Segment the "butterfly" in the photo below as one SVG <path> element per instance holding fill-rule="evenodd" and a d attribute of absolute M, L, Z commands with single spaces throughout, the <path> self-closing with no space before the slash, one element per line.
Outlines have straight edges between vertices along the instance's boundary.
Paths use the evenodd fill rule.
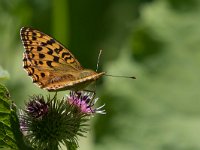
<path fill-rule="evenodd" d="M 27 27 L 22 27 L 20 31 L 21 40 L 25 49 L 23 56 L 23 68 L 27 71 L 28 75 L 32 78 L 33 82 L 37 84 L 40 88 L 45 89 L 49 91 L 56 91 L 69 90 L 78 91 L 83 89 L 96 80 L 105 74 L 105 72 L 98 73 L 90 69 L 84 69 L 78 61 L 69 50 L 50 36 L 35 29 Z"/>

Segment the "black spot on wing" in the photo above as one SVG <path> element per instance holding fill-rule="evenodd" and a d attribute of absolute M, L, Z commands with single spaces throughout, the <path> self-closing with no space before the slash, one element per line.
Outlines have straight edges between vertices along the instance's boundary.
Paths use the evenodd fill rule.
<path fill-rule="evenodd" d="M 37 49 L 37 51 L 41 51 L 42 49 L 42 47 L 38 46 Z"/>
<path fill-rule="evenodd" d="M 53 50 L 49 48 L 48 47 L 48 52 L 46 52 L 50 55 L 54 54 L 53 53 Z"/>
<path fill-rule="evenodd" d="M 34 68 L 29 68 L 28 74 L 29 76 L 33 75 L 35 71 Z"/>
<path fill-rule="evenodd" d="M 50 67 L 54 67 L 52 65 L 52 61 L 47 61 L 46 64 Z"/>
<path fill-rule="evenodd" d="M 47 47 L 47 43 L 45 42 L 41 42 L 40 45 L 45 47 L 46 45 Z"/>
<path fill-rule="evenodd" d="M 39 58 L 41 58 L 41 59 L 45 57 L 45 55 L 40 53 L 39 54 Z"/>
<path fill-rule="evenodd" d="M 56 42 L 55 41 L 54 39 L 53 39 L 51 39 L 46 42 L 46 43 L 50 45 L 51 45 Z"/>
<path fill-rule="evenodd" d="M 29 67 L 30 66 L 24 65 L 23 68 L 25 69 Z"/>
<path fill-rule="evenodd" d="M 58 55 L 64 48 L 63 47 L 59 45 L 59 48 L 56 48 L 55 51 Z"/>
<path fill-rule="evenodd" d="M 38 62 L 40 63 L 38 64 L 43 65 L 43 62 L 41 61 Z"/>
<path fill-rule="evenodd" d="M 41 73 L 41 77 L 45 77 L 45 73 Z"/>
<path fill-rule="evenodd" d="M 62 58 L 65 58 L 65 56 L 69 58 L 72 56 L 67 52 L 63 52 L 62 54 Z"/>
<path fill-rule="evenodd" d="M 32 34 L 32 36 L 36 36 L 37 35 L 34 31 Z"/>
<path fill-rule="evenodd" d="M 35 40 L 38 39 L 34 36 L 32 36 L 32 40 Z"/>
<path fill-rule="evenodd" d="M 38 82 L 39 78 L 40 77 L 36 74 L 34 74 L 33 77 L 33 83 L 34 83 Z"/>
<path fill-rule="evenodd" d="M 59 57 L 55 56 L 54 57 L 53 61 L 58 62 L 59 62 Z"/>
<path fill-rule="evenodd" d="M 37 65 L 38 65 L 38 62 L 34 60 L 34 64 Z"/>

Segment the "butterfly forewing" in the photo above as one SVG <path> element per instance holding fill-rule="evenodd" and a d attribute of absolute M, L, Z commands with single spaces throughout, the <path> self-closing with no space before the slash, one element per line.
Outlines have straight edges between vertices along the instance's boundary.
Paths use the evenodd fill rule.
<path fill-rule="evenodd" d="M 65 61 L 67 65 L 68 63 L 76 69 L 82 69 L 81 65 L 80 64 L 70 52 L 70 51 L 63 46 L 58 42 L 49 36 L 37 30 L 30 28 L 23 27 L 21 30 L 21 38 L 23 42 L 24 46 L 26 50 L 25 53 L 31 55 L 31 54 L 40 56 L 40 59 L 49 59 L 44 57 L 52 56 L 54 61 L 59 61 L 60 59 L 60 62 Z M 51 58 L 50 60 L 52 60 Z"/>
<path fill-rule="evenodd" d="M 42 88 L 52 91 L 72 89 L 77 90 L 82 89 L 84 86 L 89 84 L 97 79 L 105 73 L 98 73 L 94 72 L 96 71 L 83 69 L 77 59 L 70 53 L 71 52 L 58 42 L 49 36 L 37 30 L 31 28 L 23 27 L 20 32 L 22 41 L 25 49 L 23 61 L 24 65 L 24 69 L 27 71 L 28 75 L 32 77 L 34 83 L 38 84 Z"/>

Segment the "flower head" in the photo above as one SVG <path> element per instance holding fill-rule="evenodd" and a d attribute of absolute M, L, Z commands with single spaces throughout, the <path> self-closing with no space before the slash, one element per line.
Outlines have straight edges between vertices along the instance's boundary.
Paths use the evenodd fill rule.
<path fill-rule="evenodd" d="M 45 115 L 45 113 L 46 115 L 48 111 L 48 107 L 49 107 L 47 103 L 45 102 L 44 97 L 40 96 L 32 96 L 29 102 L 26 107 L 28 108 L 26 108 L 27 114 L 28 114 L 33 117 L 35 118 L 39 118 Z"/>
<path fill-rule="evenodd" d="M 103 105 L 97 108 L 94 107 L 95 104 L 98 100 L 98 98 L 95 98 L 95 94 L 92 92 L 80 91 L 76 92 L 74 91 L 70 91 L 69 97 L 68 95 L 67 98 L 67 102 L 71 105 L 79 109 L 81 113 L 88 114 L 95 114 L 93 113 L 105 114 L 105 110 L 100 110 L 105 106 Z"/>
<path fill-rule="evenodd" d="M 87 122 L 90 118 L 90 114 L 99 113 L 103 114 L 106 112 L 100 109 L 105 105 L 95 109 L 94 105 L 99 98 L 94 98 L 94 94 L 82 92 L 72 92 L 72 90 L 67 98 L 67 104 L 66 102 L 66 98 L 58 99 L 56 94 L 53 98 L 47 97 L 46 101 L 43 96 L 35 96 L 37 95 L 32 96 L 26 106 L 25 110 L 21 110 L 19 115 L 20 125 L 21 130 L 25 137 L 27 141 L 33 148 L 42 149 L 58 149 L 60 142 L 68 147 L 73 147 L 77 148 L 78 144 L 77 140 L 78 136 L 83 136 L 88 130 L 88 126 Z"/>
<path fill-rule="evenodd" d="M 21 131 L 25 133 L 25 132 L 29 130 L 30 120 L 38 119 L 43 117 L 44 116 L 48 113 L 48 103 L 46 103 L 43 96 L 39 95 L 38 96 L 34 95 L 35 96 L 30 97 L 30 101 L 26 104 L 26 108 L 25 110 L 21 110 L 20 113 L 20 127 Z"/>

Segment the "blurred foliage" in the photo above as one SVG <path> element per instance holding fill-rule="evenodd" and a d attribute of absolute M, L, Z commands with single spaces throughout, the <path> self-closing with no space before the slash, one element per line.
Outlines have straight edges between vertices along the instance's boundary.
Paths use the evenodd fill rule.
<path fill-rule="evenodd" d="M 59 41 L 68 47 L 84 67 L 95 69 L 97 57 L 100 49 L 103 49 L 102 58 L 99 69 L 108 72 L 108 74 L 125 75 L 132 75 L 136 76 L 136 80 L 130 80 L 118 78 L 103 77 L 98 85 L 97 93 L 106 105 L 107 115 L 97 117 L 94 122 L 93 139 L 89 140 L 85 149 L 102 149 L 109 150 L 128 149 L 147 150 L 151 149 L 160 150 L 187 150 L 191 149 L 196 150 L 200 149 L 199 139 L 200 117 L 199 81 L 200 49 L 200 22 L 199 18 L 200 12 L 200 2 L 197 0 L 129 0 L 122 1 L 118 0 L 87 1 L 75 0 L 62 1 L 18 0 L 2 0 L 0 3 L 0 40 L 2 44 L 0 46 L 0 65 L 10 73 L 10 79 L 6 82 L 13 98 L 19 105 L 24 102 L 29 94 L 45 92 L 34 85 L 33 85 L 30 79 L 22 68 L 22 58 L 23 48 L 19 36 L 19 29 L 23 26 L 32 26 L 54 37 Z M 80 145 L 80 150 L 86 145 Z"/>
<path fill-rule="evenodd" d="M 9 78 L 9 74 L 5 69 L 4 71 L 0 65 L 0 81 L 5 80 Z"/>
<path fill-rule="evenodd" d="M 152 30 L 146 27 L 138 26 L 139 28 L 138 30 L 137 28 L 133 34 L 132 42 L 132 51 L 133 57 L 134 57 L 136 61 L 141 61 L 145 60 L 152 55 L 159 54 L 160 50 L 162 49 L 163 43 L 157 39 L 154 39 L 153 35 L 154 34 L 149 31 Z"/>
<path fill-rule="evenodd" d="M 141 10 L 141 15 L 138 21 L 139 27 L 132 33 L 134 34 L 129 46 L 125 45 L 121 50 L 120 57 L 111 63 L 106 65 L 106 69 L 113 73 L 118 74 L 123 73 L 127 74 L 133 71 L 138 79 L 132 82 L 121 79 L 116 82 L 116 79 L 105 78 L 104 85 L 104 94 L 105 104 L 108 100 L 112 100 L 107 105 L 114 107 L 108 111 L 109 118 L 102 121 L 97 122 L 96 141 L 99 145 L 99 149 L 121 149 L 125 147 L 128 149 L 136 149 L 147 150 L 152 149 L 161 150 L 179 150 L 200 149 L 199 139 L 200 113 L 199 87 L 198 78 L 200 61 L 199 28 L 200 21 L 198 18 L 199 14 L 199 10 L 193 10 L 184 13 L 171 9 L 170 5 L 165 1 L 157 1 L 151 4 L 145 5 Z M 136 63 L 133 59 L 138 60 L 137 51 L 141 51 L 140 53 L 143 60 Z M 138 44 L 143 46 L 134 46 Z M 129 55 L 132 51 L 133 55 Z M 105 134 L 101 133 L 105 130 Z M 145 29 L 142 28 L 145 25 Z"/>

